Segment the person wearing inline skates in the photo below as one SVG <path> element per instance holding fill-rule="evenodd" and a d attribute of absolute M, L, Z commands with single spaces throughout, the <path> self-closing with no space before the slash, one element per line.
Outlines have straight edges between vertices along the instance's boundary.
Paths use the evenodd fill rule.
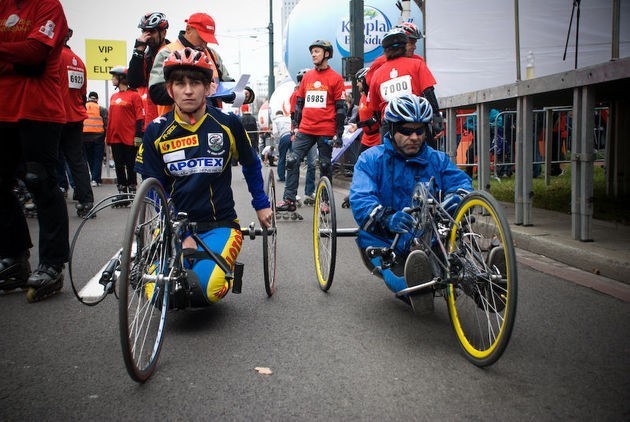
<path fill-rule="evenodd" d="M 463 196 L 473 190 L 471 179 L 451 161 L 448 155 L 432 148 L 425 142 L 433 114 L 428 100 L 413 94 L 405 94 L 391 100 L 384 111 L 383 124 L 387 129 L 381 145 L 375 146 L 363 152 L 356 163 L 350 190 L 350 202 L 353 215 L 359 227 L 357 242 L 365 262 L 382 278 L 389 289 L 396 293 L 406 288 L 424 283 L 432 279 L 432 270 L 426 253 L 421 250 L 411 250 L 413 243 L 413 229 L 416 223 L 414 217 L 402 210 L 411 205 L 411 199 L 417 182 L 427 182 L 434 176 L 437 189 L 444 194 L 442 205 L 450 214 L 456 209 Z M 365 251 L 369 246 L 384 247 L 391 245 L 396 234 L 401 236 L 394 251 L 399 259 L 390 268 L 383 264 L 382 257 L 368 258 Z M 402 297 L 418 313 L 432 312 L 433 308 L 433 291 Z"/>
<path fill-rule="evenodd" d="M 134 90 L 129 89 L 127 78 L 127 69 L 121 66 L 116 66 L 109 71 L 112 76 L 112 83 L 118 91 L 112 95 L 110 102 L 106 140 L 111 147 L 115 168 L 119 195 L 114 200 L 114 206 L 127 206 L 131 202 L 124 200 L 136 193 L 137 178 L 134 168 L 135 159 L 138 146 L 142 141 L 144 122 L 144 112 L 140 95 Z"/>
<path fill-rule="evenodd" d="M 178 51 L 173 51 L 163 63 L 167 90 L 174 102 L 174 109 L 150 123 L 144 135 L 143 142 L 136 159 L 136 169 L 144 178 L 153 177 L 158 179 L 170 196 L 177 212 L 186 212 L 189 220 L 196 225 L 198 235 L 211 250 L 222 256 L 233 270 L 242 245 L 243 238 L 236 211 L 231 184 L 233 167 L 231 163 L 233 158 L 238 160 L 252 197 L 251 203 L 262 227 L 271 227 L 273 216 L 268 197 L 265 193 L 260 160 L 239 118 L 235 115 L 206 104 L 206 96 L 210 93 L 213 74 L 213 67 L 204 53 L 187 47 Z M 191 306 L 204 306 L 217 302 L 225 296 L 232 286 L 215 262 L 203 255 L 192 255 L 186 258 L 187 278 L 190 290 L 194 292 L 191 302 Z M 185 250 L 204 251 L 190 236 L 185 236 L 181 245 Z"/>
<path fill-rule="evenodd" d="M 349 133 L 353 133 L 360 128 L 364 131 L 360 135 L 360 146 L 359 155 L 364 151 L 373 146 L 381 144 L 381 138 L 379 128 L 379 123 L 367 102 L 368 88 L 366 81 L 366 75 L 369 71 L 369 66 L 356 71 L 355 78 L 358 89 L 361 94 L 358 107 L 357 122 L 350 122 L 348 129 Z M 342 208 L 350 208 L 349 195 L 344 198 L 342 204 Z"/>
<path fill-rule="evenodd" d="M 315 182 L 317 153 L 317 145 L 314 144 L 306 155 L 305 159 L 306 167 L 304 199 L 300 201 L 296 195 L 297 205 L 299 206 L 302 201 L 305 205 L 314 205 Z M 301 69 L 296 76 L 296 85 L 289 99 L 291 123 L 291 132 L 292 136 L 289 140 L 289 144 L 284 155 L 284 164 L 282 165 L 283 171 L 280 173 L 280 163 L 278 166 L 278 174 L 282 176 L 279 180 L 284 182 L 286 178 L 286 154 L 292 150 L 292 144 L 298 131 L 295 119 L 295 114 L 297 98 L 297 92 L 303 77 L 310 69 Z M 281 150 L 279 145 L 279 152 Z"/>
<path fill-rule="evenodd" d="M 60 153 L 65 159 L 74 183 L 74 198 L 78 201 L 75 205 L 77 215 L 82 218 L 92 209 L 94 198 L 90 180 L 89 168 L 83 145 L 83 129 L 84 121 L 88 118 L 85 105 L 87 89 L 86 70 L 83 61 L 73 52 L 68 43 L 74 32 L 69 28 L 62 51 L 60 72 L 62 89 L 67 122 L 63 128 L 60 143 Z"/>
<path fill-rule="evenodd" d="M 62 128 L 66 122 L 59 71 L 62 51 L 68 27 L 62 4 L 57 0 L 0 1 L 0 20 L 3 24 L 0 33 L 0 91 L 3 95 L 0 110 L 0 142 L 2 149 L 0 162 L 0 290 L 28 287 L 27 300 L 32 303 L 63 289 L 63 269 L 69 253 L 69 223 L 66 203 L 57 185 L 58 151 Z M 39 229 L 39 264 L 32 274 L 29 259 L 32 243 L 27 223 L 21 206 L 13 191 L 16 178 L 23 168 L 23 178 L 37 205 Z"/>
<path fill-rule="evenodd" d="M 345 89 L 342 77 L 328 65 L 328 61 L 333 57 L 333 46 L 329 41 L 317 40 L 308 45 L 314 68 L 305 73 L 296 93 L 295 121 L 298 130 L 292 148 L 286 159 L 287 176 L 283 198 L 277 205 L 277 211 L 295 213 L 296 207 L 296 197 L 299 184 L 299 164 L 314 144 L 318 146 L 320 171 L 321 176 L 327 176 L 332 182 L 332 167 L 331 160 L 333 146 L 341 147 L 344 128 L 345 112 Z"/>

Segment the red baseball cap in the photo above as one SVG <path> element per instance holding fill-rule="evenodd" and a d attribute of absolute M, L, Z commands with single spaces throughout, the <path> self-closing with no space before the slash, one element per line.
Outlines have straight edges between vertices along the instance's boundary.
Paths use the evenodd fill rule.
<path fill-rule="evenodd" d="M 213 18 L 207 14 L 203 13 L 194 13 L 185 21 L 187 24 L 196 29 L 202 39 L 207 43 L 219 44 L 218 43 L 215 36 L 215 22 Z"/>

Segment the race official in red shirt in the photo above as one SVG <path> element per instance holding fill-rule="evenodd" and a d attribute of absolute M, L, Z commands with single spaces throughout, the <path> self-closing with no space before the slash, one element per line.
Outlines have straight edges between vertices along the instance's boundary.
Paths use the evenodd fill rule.
<path fill-rule="evenodd" d="M 68 215 L 65 200 L 57 185 L 57 170 L 58 150 L 62 127 L 66 120 L 59 72 L 62 47 L 68 28 L 66 18 L 59 0 L 2 0 L 0 4 L 0 92 L 2 99 L 0 109 L 0 143 L 3 149 L 0 155 L 0 254 L 0 290 L 9 290 L 16 287 L 32 287 L 27 296 L 28 301 L 35 301 L 61 289 L 63 285 L 63 267 L 68 258 Z M 39 237 L 39 265 L 31 276 L 29 258 L 32 243 L 26 220 L 19 202 L 13 191 L 17 176 L 23 178 L 38 207 Z"/>
<path fill-rule="evenodd" d="M 320 174 L 332 180 L 332 170 L 331 159 L 333 146 L 341 145 L 345 116 L 345 89 L 342 77 L 327 64 L 333 53 L 333 47 L 329 41 L 317 40 L 310 45 L 309 49 L 314 67 L 304 74 L 296 94 L 296 106 L 294 115 L 298 128 L 291 152 L 287 154 L 286 164 L 287 170 L 286 183 L 282 201 L 278 203 L 277 211 L 295 211 L 296 207 L 295 203 L 299 182 L 299 164 L 312 146 L 316 144 L 319 152 Z"/>

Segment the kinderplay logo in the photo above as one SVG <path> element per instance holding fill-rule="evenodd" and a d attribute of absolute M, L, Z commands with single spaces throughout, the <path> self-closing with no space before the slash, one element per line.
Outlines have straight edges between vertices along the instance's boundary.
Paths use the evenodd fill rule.
<path fill-rule="evenodd" d="M 377 57 L 382 54 L 381 42 L 383 37 L 392 27 L 390 20 L 382 11 L 374 7 L 365 5 L 364 10 L 364 63 L 372 62 Z M 350 54 L 350 38 L 351 34 L 350 27 L 350 21 L 348 17 L 343 17 L 337 29 L 336 40 L 337 48 L 342 56 L 347 58 Z"/>

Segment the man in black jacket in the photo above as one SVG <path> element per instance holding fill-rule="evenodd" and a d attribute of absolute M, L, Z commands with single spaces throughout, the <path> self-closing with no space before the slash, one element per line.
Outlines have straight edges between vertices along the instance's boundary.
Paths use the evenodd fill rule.
<path fill-rule="evenodd" d="M 150 122 L 158 116 L 157 107 L 148 94 L 149 77 L 155 57 L 160 50 L 170 42 L 166 38 L 166 32 L 169 26 L 168 21 L 164 13 L 158 12 L 151 12 L 144 15 L 140 20 L 138 27 L 142 31 L 140 36 L 136 40 L 133 52 L 132 57 L 129 63 L 127 77 L 130 88 L 136 89 L 142 98 L 145 106 L 145 121 L 144 128 Z"/>

